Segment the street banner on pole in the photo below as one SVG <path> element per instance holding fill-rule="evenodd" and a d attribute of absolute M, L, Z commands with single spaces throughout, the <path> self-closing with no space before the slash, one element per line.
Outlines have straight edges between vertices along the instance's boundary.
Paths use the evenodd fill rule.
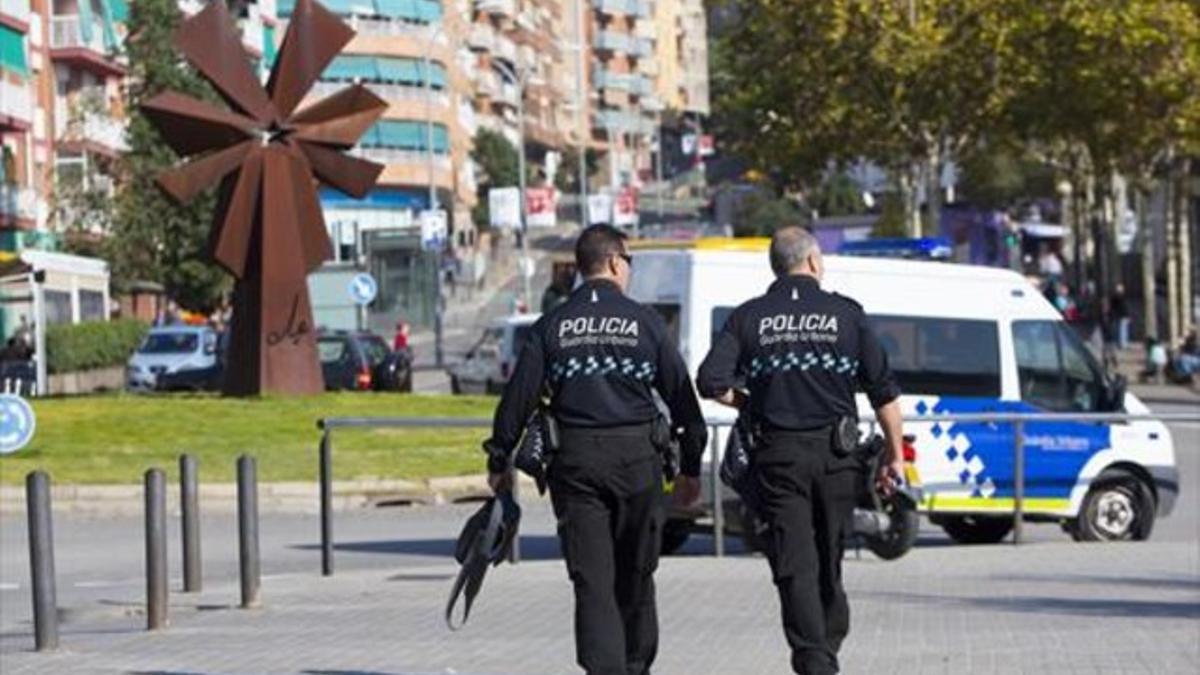
<path fill-rule="evenodd" d="M 527 187 L 526 192 L 526 221 L 527 227 L 554 227 L 556 223 L 556 196 L 554 187 Z"/>
<path fill-rule="evenodd" d="M 634 188 L 630 187 L 625 187 L 620 190 L 613 204 L 613 224 L 616 226 L 636 226 L 638 222 L 637 194 Z"/>
<path fill-rule="evenodd" d="M 444 249 L 448 233 L 447 211 L 440 209 L 422 211 L 420 215 L 421 239 L 422 249 L 426 251 L 439 251 Z"/>
<path fill-rule="evenodd" d="M 588 225 L 595 224 L 610 223 L 612 214 L 612 199 L 610 195 L 602 193 L 588 195 L 587 205 L 588 219 Z"/>
<path fill-rule="evenodd" d="M 489 222 L 492 228 L 499 229 L 518 229 L 520 225 L 520 192 L 518 187 L 506 187 L 502 188 L 493 188 L 488 191 Z"/>

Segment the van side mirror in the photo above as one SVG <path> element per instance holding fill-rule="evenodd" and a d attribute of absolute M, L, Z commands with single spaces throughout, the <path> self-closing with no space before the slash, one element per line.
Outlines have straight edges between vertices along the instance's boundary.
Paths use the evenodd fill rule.
<path fill-rule="evenodd" d="M 1116 375 L 1105 382 L 1101 404 L 1101 412 L 1124 412 L 1124 404 L 1128 383 L 1127 378 L 1123 375 Z"/>

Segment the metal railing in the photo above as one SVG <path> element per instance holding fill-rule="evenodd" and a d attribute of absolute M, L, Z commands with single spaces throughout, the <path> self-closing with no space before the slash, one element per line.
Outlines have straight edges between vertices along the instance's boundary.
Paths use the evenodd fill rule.
<path fill-rule="evenodd" d="M 1174 422 L 1200 422 L 1200 413 L 1126 414 L 1122 413 L 966 413 L 904 416 L 905 425 L 944 423 L 984 423 L 1011 424 L 1013 428 L 1013 544 L 1020 544 L 1023 536 L 1022 526 L 1025 510 L 1025 424 L 1033 422 L 1054 422 L 1117 423 L 1147 421 Z M 492 418 L 402 417 L 331 417 L 319 419 L 316 424 L 321 434 L 318 453 L 319 468 L 322 574 L 328 576 L 333 574 L 332 479 L 333 431 L 340 429 L 432 428 L 455 429 L 491 429 Z M 724 528 L 725 523 L 723 487 L 717 468 L 720 463 L 724 436 L 720 432 L 731 428 L 732 422 L 709 423 L 710 501 L 713 523 L 714 555 L 721 558 L 725 555 Z M 873 432 L 877 422 L 872 416 L 860 420 Z"/>

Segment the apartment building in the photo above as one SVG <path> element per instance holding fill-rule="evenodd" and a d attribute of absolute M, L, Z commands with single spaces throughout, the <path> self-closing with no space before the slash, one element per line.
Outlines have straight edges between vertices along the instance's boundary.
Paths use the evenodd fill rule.
<path fill-rule="evenodd" d="M 115 161 L 126 149 L 123 89 L 128 67 L 122 52 L 129 12 L 128 0 L 0 0 L 0 146 L 4 155 L 0 170 L 0 250 L 59 249 L 67 232 L 89 229 L 72 210 L 70 196 L 81 191 L 103 194 L 112 192 L 111 172 Z M 248 4 L 238 20 L 248 54 L 263 63 L 264 57 L 273 58 L 274 0 Z M 197 0 L 183 0 L 178 4 L 185 13 L 194 13 L 205 5 Z"/>

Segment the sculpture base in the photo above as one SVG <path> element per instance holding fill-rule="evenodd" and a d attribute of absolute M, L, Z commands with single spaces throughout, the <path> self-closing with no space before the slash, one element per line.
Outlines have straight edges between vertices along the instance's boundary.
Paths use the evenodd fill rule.
<path fill-rule="evenodd" d="M 223 388 L 223 394 L 233 396 L 246 396 L 266 393 L 296 395 L 318 394 L 324 391 L 324 382 L 317 354 L 316 335 L 306 280 L 302 277 L 284 294 L 287 298 L 279 297 L 281 284 L 273 283 L 274 296 L 269 302 L 265 295 L 261 275 L 255 278 L 237 281 L 233 295 L 233 315 Z"/>

